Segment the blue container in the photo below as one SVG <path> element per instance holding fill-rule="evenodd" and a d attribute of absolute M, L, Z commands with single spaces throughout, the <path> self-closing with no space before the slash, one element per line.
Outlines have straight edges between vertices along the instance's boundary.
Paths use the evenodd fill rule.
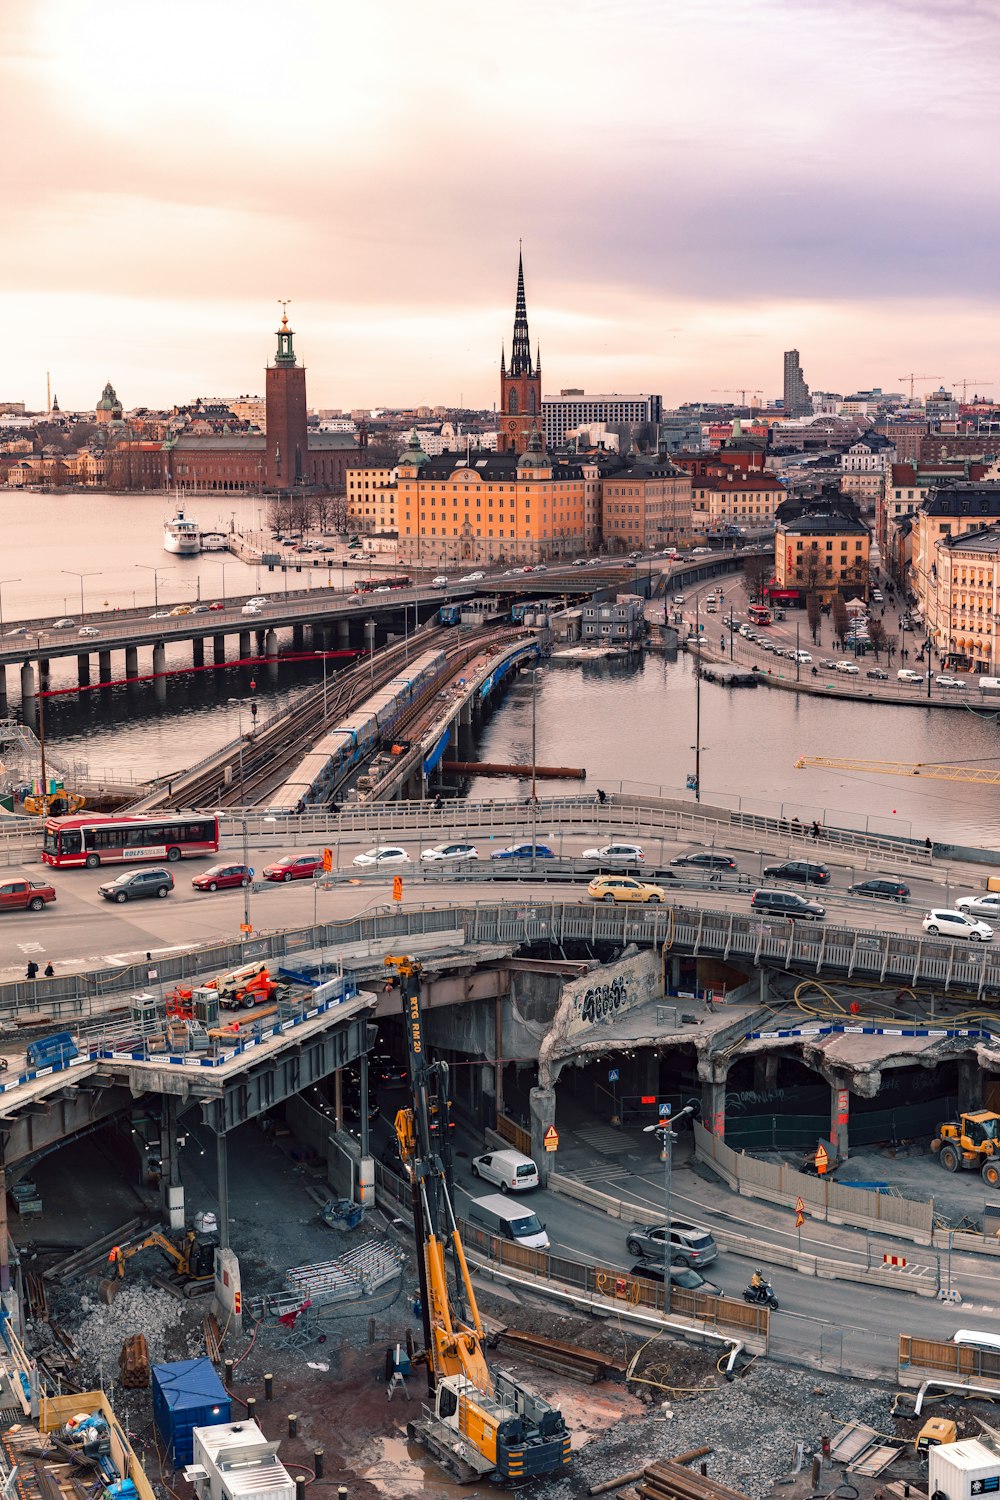
<path fill-rule="evenodd" d="M 59 1064 L 64 1065 L 79 1055 L 71 1034 L 67 1030 L 30 1042 L 26 1048 L 26 1057 L 32 1067 L 47 1067 Z"/>
<path fill-rule="evenodd" d="M 207 1357 L 157 1365 L 152 1368 L 152 1390 L 154 1423 L 161 1443 L 171 1457 L 174 1467 L 179 1468 L 193 1461 L 193 1428 L 229 1423 L 231 1419 L 231 1402 L 214 1367 Z"/>

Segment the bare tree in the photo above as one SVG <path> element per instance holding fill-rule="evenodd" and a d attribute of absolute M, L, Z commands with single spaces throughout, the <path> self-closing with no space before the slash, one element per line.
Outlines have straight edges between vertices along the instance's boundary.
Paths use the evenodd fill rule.
<path fill-rule="evenodd" d="M 760 599 L 765 585 L 773 574 L 773 564 L 769 558 L 760 556 L 751 556 L 746 558 L 743 567 L 742 584 L 750 599 Z"/>
<path fill-rule="evenodd" d="M 874 653 L 876 662 L 878 662 L 880 651 L 886 649 L 887 634 L 883 621 L 877 616 L 870 619 L 869 624 L 869 636 Z"/>
<path fill-rule="evenodd" d="M 842 641 L 846 638 L 849 629 L 850 619 L 843 596 L 837 592 L 832 599 L 832 610 L 835 635 Z"/>
<path fill-rule="evenodd" d="M 808 591 L 806 601 L 807 618 L 814 645 L 818 644 L 821 619 L 820 599 L 816 589 L 813 585 Z"/>
<path fill-rule="evenodd" d="M 898 637 L 896 634 L 885 632 L 883 625 L 883 642 L 887 655 L 887 661 L 891 663 L 896 653 L 898 642 Z"/>

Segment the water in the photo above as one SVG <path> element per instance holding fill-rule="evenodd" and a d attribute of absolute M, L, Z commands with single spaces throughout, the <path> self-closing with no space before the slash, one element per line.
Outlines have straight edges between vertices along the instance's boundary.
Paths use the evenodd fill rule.
<path fill-rule="evenodd" d="M 982 761 L 1000 768 L 1000 734 L 994 715 L 835 701 L 764 689 L 727 689 L 702 682 L 701 780 L 703 802 L 754 811 L 923 838 L 928 835 L 990 847 L 1000 842 L 1000 787 L 883 776 L 876 773 L 794 769 L 800 754 L 922 761 Z M 624 788 L 695 799 L 685 788 L 685 776 L 695 768 L 695 691 L 692 660 L 683 654 L 675 662 L 651 653 L 641 659 L 612 658 L 596 664 L 546 666 L 538 675 L 536 714 L 537 763 L 587 768 L 587 782 L 540 782 L 540 795 Z M 531 764 L 531 685 L 526 675 L 513 688 L 487 724 L 478 753 L 483 761 Z M 469 794 L 478 800 L 528 796 L 526 780 L 474 778 Z"/>

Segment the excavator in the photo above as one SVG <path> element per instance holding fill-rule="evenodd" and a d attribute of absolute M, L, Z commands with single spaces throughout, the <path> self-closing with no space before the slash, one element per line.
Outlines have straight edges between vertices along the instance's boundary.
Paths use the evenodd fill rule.
<path fill-rule="evenodd" d="M 214 1284 L 214 1259 L 218 1241 L 217 1236 L 188 1229 L 178 1245 L 158 1230 L 151 1231 L 142 1239 L 131 1245 L 112 1247 L 108 1255 L 108 1262 L 112 1269 L 109 1278 L 101 1283 L 101 1294 L 109 1303 L 115 1294 L 118 1282 L 124 1278 L 127 1261 L 148 1248 L 158 1248 L 171 1264 L 174 1272 L 168 1277 L 156 1277 L 155 1283 L 186 1299 L 211 1291 Z"/>
<path fill-rule="evenodd" d="M 30 814 L 44 817 L 51 816 L 64 816 L 74 814 L 85 806 L 85 798 L 82 794 L 70 793 L 61 788 L 44 795 L 30 795 L 24 798 L 23 809 Z"/>
<path fill-rule="evenodd" d="M 383 964 L 395 973 L 399 985 L 407 1044 L 410 1105 L 399 1110 L 394 1120 L 401 1158 L 409 1176 L 420 1286 L 424 1347 L 413 1362 L 425 1364 L 430 1404 L 424 1404 L 422 1418 L 407 1424 L 409 1440 L 419 1442 L 442 1469 L 463 1484 L 488 1477 L 512 1484 L 563 1471 L 570 1458 L 570 1436 L 561 1412 L 506 1371 L 491 1372 L 486 1360 L 484 1330 L 452 1203 L 449 1131 L 432 1125 L 431 1100 L 436 1093 L 440 1110 L 448 1111 L 448 1064 L 428 1061 L 421 1017 L 421 965 L 409 956 L 387 956 Z M 450 1248 L 455 1266 L 454 1287 L 450 1288 L 446 1256 Z"/>

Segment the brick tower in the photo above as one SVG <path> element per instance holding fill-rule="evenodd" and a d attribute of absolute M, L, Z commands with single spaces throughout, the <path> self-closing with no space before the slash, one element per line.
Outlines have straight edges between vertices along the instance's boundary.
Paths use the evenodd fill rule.
<path fill-rule="evenodd" d="M 508 371 L 503 350 L 501 358 L 501 402 L 498 431 L 498 451 L 524 452 L 528 446 L 533 430 L 543 433 L 541 388 L 540 355 L 536 352 L 534 367 L 531 356 L 524 284 L 522 257 L 519 253 L 515 315 L 511 361 Z"/>
<path fill-rule="evenodd" d="M 307 442 L 306 385 L 305 367 L 297 365 L 293 344 L 293 331 L 288 327 L 286 306 L 283 302 L 283 316 L 277 335 L 277 351 L 273 364 L 266 368 L 266 454 L 265 481 L 268 488 L 287 491 L 306 482 Z"/>

